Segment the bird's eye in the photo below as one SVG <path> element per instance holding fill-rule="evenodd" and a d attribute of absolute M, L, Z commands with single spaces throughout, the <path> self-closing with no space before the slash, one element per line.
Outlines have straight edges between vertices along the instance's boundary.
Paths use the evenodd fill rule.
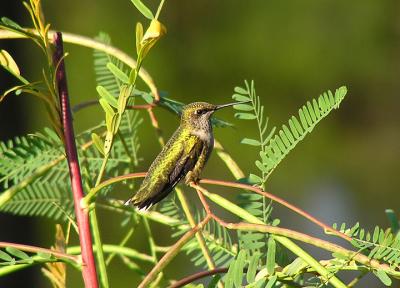
<path fill-rule="evenodd" d="M 204 110 L 200 109 L 196 110 L 195 113 L 196 115 L 200 115 L 204 113 Z"/>

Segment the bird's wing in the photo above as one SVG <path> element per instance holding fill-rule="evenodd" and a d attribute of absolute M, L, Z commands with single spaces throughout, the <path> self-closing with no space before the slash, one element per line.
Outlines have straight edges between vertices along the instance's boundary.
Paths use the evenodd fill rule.
<path fill-rule="evenodd" d="M 183 141 L 175 141 L 172 143 L 167 143 L 162 151 L 150 167 L 149 172 L 138 192 L 133 198 L 131 202 L 140 209 L 147 208 L 157 203 L 167 196 L 178 183 L 194 166 L 198 156 L 196 151 L 201 151 L 203 143 L 195 138 L 195 136 L 187 135 L 180 135 L 180 137 L 184 137 Z M 170 165 L 165 165 L 161 162 L 164 158 Z"/>

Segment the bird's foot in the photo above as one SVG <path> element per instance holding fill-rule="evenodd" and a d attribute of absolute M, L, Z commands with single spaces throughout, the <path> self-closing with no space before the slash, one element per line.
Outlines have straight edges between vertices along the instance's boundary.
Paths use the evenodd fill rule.
<path fill-rule="evenodd" d="M 185 178 L 185 184 L 189 186 L 192 186 L 193 183 L 195 185 L 199 183 L 200 179 L 200 178 L 196 176 L 190 171 L 190 173 L 189 171 Z"/>

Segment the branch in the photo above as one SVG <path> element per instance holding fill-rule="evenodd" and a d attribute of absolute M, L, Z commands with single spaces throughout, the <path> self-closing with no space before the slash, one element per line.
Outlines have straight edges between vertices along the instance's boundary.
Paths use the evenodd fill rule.
<path fill-rule="evenodd" d="M 96 105 L 99 105 L 99 100 L 97 99 L 92 99 L 94 100 L 90 100 L 84 101 L 72 107 L 72 112 L 75 113 L 85 108 Z M 153 108 L 157 106 L 156 104 L 145 104 L 141 105 L 127 105 L 126 108 L 128 110 L 147 110 Z"/>
<path fill-rule="evenodd" d="M 193 228 L 197 225 L 193 216 L 193 212 L 191 211 L 190 206 L 181 188 L 176 187 L 175 189 L 177 193 L 179 199 L 182 205 L 182 208 L 191 227 L 192 228 Z M 211 255 L 210 254 L 210 250 L 208 249 L 206 241 L 205 241 L 203 233 L 200 231 L 195 235 L 199 244 L 201 250 L 206 261 L 207 265 L 209 269 L 215 269 L 216 267 Z"/>
<path fill-rule="evenodd" d="M 181 279 L 181 280 L 175 282 L 168 288 L 178 288 L 183 287 L 188 284 L 200 279 L 203 278 L 217 274 L 227 273 L 227 272 L 229 268 L 227 267 L 223 267 L 221 268 L 217 268 L 207 271 L 203 271 L 193 274 Z"/>
<path fill-rule="evenodd" d="M 75 34 L 64 32 L 62 32 L 65 42 L 82 46 L 105 52 L 106 53 L 113 56 L 132 68 L 136 67 L 136 61 L 127 54 L 119 49 L 91 38 Z M 155 102 L 158 102 L 160 98 L 158 91 L 150 74 L 145 70 L 141 68 L 139 75 L 150 89 L 155 98 Z M 11 31 L 5 30 L 0 30 L 0 39 L 13 39 L 26 38 L 25 36 Z M 54 31 L 48 31 L 49 38 L 52 38 L 57 33 Z M 27 28 L 25 30 L 36 35 L 38 35 L 36 30 Z"/>
<path fill-rule="evenodd" d="M 341 246 L 303 233 L 288 229 L 264 224 L 258 218 L 254 218 L 258 222 L 248 223 L 245 222 L 233 223 L 226 222 L 212 213 L 210 208 L 205 199 L 203 193 L 208 197 L 207 193 L 212 194 L 198 185 L 192 184 L 196 189 L 200 199 L 206 212 L 222 226 L 232 230 L 253 231 L 264 233 L 270 233 L 276 235 L 275 239 L 280 241 L 282 237 L 278 238 L 278 235 L 282 236 L 303 242 L 325 250 L 345 256 L 346 258 L 353 259 L 362 264 L 377 270 L 383 270 L 387 273 L 397 278 L 400 278 L 400 272 L 393 270 L 387 264 L 382 264 L 376 260 L 370 259 L 366 256 L 357 252 L 346 249 Z M 244 218 L 247 221 L 252 222 L 252 214 L 246 213 L 250 216 Z M 227 205 L 233 206 L 236 205 L 230 202 L 228 203 L 224 203 L 226 208 L 228 209 Z M 234 212 L 231 208 L 229 211 Z"/>
<path fill-rule="evenodd" d="M 144 288 L 148 286 L 154 279 L 164 268 L 165 266 L 169 264 L 171 260 L 175 257 L 183 246 L 200 230 L 207 224 L 211 218 L 209 215 L 198 224 L 190 230 L 183 235 L 171 248 L 160 260 L 153 268 L 140 284 L 137 288 Z"/>
<path fill-rule="evenodd" d="M 246 184 L 239 183 L 219 180 L 209 179 L 200 179 L 200 183 L 216 185 L 228 187 L 232 187 L 246 190 L 250 190 L 263 196 L 273 200 L 278 203 L 297 213 L 302 216 L 326 230 L 346 240 L 347 241 L 351 241 L 351 238 L 344 234 L 338 231 L 314 217 L 307 212 L 279 197 L 270 193 L 263 191 L 259 188 Z M 89 194 L 93 193 L 96 194 L 98 190 L 103 188 L 111 184 L 119 182 L 124 180 L 142 177 L 146 177 L 145 176 L 147 172 L 141 172 L 137 173 L 133 173 L 115 177 L 107 180 L 103 182 L 92 190 Z"/>
<path fill-rule="evenodd" d="M 226 152 L 226 151 L 220 142 L 215 139 L 214 140 L 214 148 L 217 154 L 225 164 L 235 178 L 237 180 L 245 177 L 245 175 L 239 166 L 230 155 L 230 154 Z"/>
<path fill-rule="evenodd" d="M 132 173 L 115 177 L 109 179 L 104 181 L 92 188 L 88 194 L 86 195 L 85 199 L 92 199 L 101 189 L 106 187 L 112 184 L 123 181 L 128 179 L 141 178 L 145 177 L 147 173 L 148 172 L 140 172 L 138 173 Z M 86 200 L 88 205 L 88 201 Z"/>
<path fill-rule="evenodd" d="M 351 237 L 348 236 L 341 232 L 336 230 L 328 225 L 319 220 L 305 211 L 277 196 L 270 193 L 264 191 L 257 187 L 246 184 L 219 180 L 207 179 L 200 179 L 200 183 L 216 185 L 236 188 L 253 191 L 254 192 L 270 199 L 282 205 L 295 212 L 314 223 L 324 229 L 347 241 L 351 242 Z"/>
<path fill-rule="evenodd" d="M 66 74 L 63 56 L 64 55 L 63 48 L 62 34 L 58 32 L 54 36 L 55 51 L 53 57 L 54 66 L 56 67 L 56 80 L 60 101 L 65 147 L 67 157 L 73 195 L 75 210 L 79 232 L 79 236 L 82 253 L 82 258 L 83 264 L 82 275 L 85 283 L 85 287 L 97 288 L 98 286 L 97 276 L 92 247 L 92 240 L 90 230 L 88 213 L 81 208 L 80 203 L 84 195 L 75 140 L 68 94 Z"/>
<path fill-rule="evenodd" d="M 34 246 L 29 245 L 12 243 L 8 242 L 0 242 L 0 247 L 4 248 L 7 247 L 13 247 L 19 250 L 34 253 L 47 253 L 52 255 L 60 259 L 67 260 L 74 262 L 76 264 L 81 264 L 80 259 L 76 256 L 50 249 Z"/>
<path fill-rule="evenodd" d="M 104 252 L 109 253 L 114 253 L 116 254 L 125 256 L 136 260 L 140 260 L 147 263 L 153 263 L 155 262 L 152 256 L 142 253 L 141 253 L 134 249 L 122 246 L 115 245 L 109 244 L 103 244 L 103 248 Z M 74 246 L 70 247 L 67 247 L 67 252 L 73 254 L 77 254 L 81 253 L 81 250 L 79 246 Z M 96 247 L 94 247 L 95 252 L 96 251 Z"/>

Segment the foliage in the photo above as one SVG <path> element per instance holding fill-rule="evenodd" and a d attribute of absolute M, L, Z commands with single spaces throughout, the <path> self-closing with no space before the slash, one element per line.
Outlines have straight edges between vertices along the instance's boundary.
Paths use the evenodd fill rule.
<path fill-rule="evenodd" d="M 342 232 L 352 238 L 351 244 L 362 253 L 368 256 L 369 259 L 374 259 L 388 264 L 393 269 L 398 270 L 400 267 L 400 237 L 393 234 L 391 229 L 389 228 L 385 230 L 377 226 L 372 233 L 360 227 L 359 223 L 356 224 L 348 229 L 346 223 L 342 223 L 339 228 L 336 223 L 332 226 L 336 229 L 337 228 Z M 392 282 L 384 270 L 378 270 L 373 272 L 386 286 L 390 286 Z"/>
<path fill-rule="evenodd" d="M 334 94 L 330 91 L 324 93 L 316 99 L 309 101 L 298 110 L 298 118 L 291 116 L 288 122 L 288 126 L 284 124 L 281 129 L 275 133 L 275 127 L 267 135 L 268 119 L 264 120 L 264 107 L 260 103 L 260 99 L 257 95 L 254 86 L 254 82 L 249 83 L 245 80 L 245 87 L 235 87 L 235 94 L 231 97 L 238 101 L 250 101 L 252 104 L 240 104 L 233 107 L 242 112 L 236 113 L 235 117 L 246 120 L 252 120 L 256 118 L 259 130 L 259 140 L 248 138 L 242 139 L 241 143 L 254 146 L 260 147 L 260 159 L 255 162 L 256 167 L 261 171 L 260 177 L 254 174 L 250 175 L 250 180 L 254 183 L 265 187 L 265 183 L 270 175 L 277 166 L 299 142 L 303 140 L 307 134 L 311 133 L 317 124 L 330 113 L 333 109 L 337 109 L 347 93 L 347 88 L 343 86 L 337 89 Z"/>
<path fill-rule="evenodd" d="M 89 103 L 79 104 L 73 109 L 74 113 L 94 103 L 104 112 L 104 119 L 96 125 L 76 135 L 80 169 L 86 194 L 79 207 L 90 211 L 90 216 L 99 207 L 121 216 L 121 229 L 130 228 L 122 240 L 114 244 L 102 244 L 97 221 L 91 222 L 96 248 L 98 270 L 103 286 L 108 287 L 107 268 L 115 254 L 142 281 L 142 285 L 162 286 L 177 276 L 160 273 L 178 252 L 184 252 L 188 260 L 203 271 L 226 267 L 224 276 L 213 276 L 209 288 L 224 283 L 226 287 L 294 287 L 304 285 L 346 287 L 336 276 L 339 271 L 354 270 L 364 274 L 370 270 L 386 285 L 390 285 L 393 278 L 399 278 L 400 249 L 399 224 L 393 212 L 387 211 L 393 229 L 376 228 L 371 234 L 357 225 L 347 229 L 344 223 L 339 229 L 350 239 L 354 249 L 350 250 L 323 240 L 280 227 L 280 220 L 273 217 L 274 203 L 261 194 L 250 193 L 251 185 L 247 185 L 238 196 L 238 206 L 222 196 L 198 189 L 199 193 L 223 207 L 221 215 L 228 211 L 235 214 L 231 224 L 214 215 L 216 209 L 202 201 L 203 208 L 171 195 L 150 212 L 136 211 L 112 197 L 118 182 L 131 179 L 141 160 L 141 125 L 144 121 L 143 113 L 149 113 L 154 130 L 159 131 L 156 117 L 152 109 L 158 105 L 176 115 L 180 114 L 184 104 L 163 94 L 159 95 L 150 87 L 151 92 L 139 90 L 137 84 L 139 78 L 150 77 L 141 71 L 142 63 L 153 47 L 166 32 L 166 28 L 158 20 L 164 1 L 160 2 L 157 12 L 153 13 L 141 0 L 130 1 L 149 22 L 146 31 L 140 22 L 136 26 L 136 59 L 135 65 L 128 64 L 115 48 L 105 53 L 104 47 L 112 47 L 111 37 L 104 33 L 95 38 L 93 56 L 97 84 L 95 88 L 99 97 Z M 9 30 L 31 39 L 41 48 L 46 58 L 42 82 L 31 81 L 22 76 L 17 64 L 8 51 L 0 50 L 0 65 L 18 80 L 20 84 L 5 91 L 0 100 L 11 94 L 31 93 L 44 101 L 51 120 L 52 129 L 46 128 L 40 133 L 31 134 L 0 143 L 0 212 L 22 215 L 46 217 L 59 223 L 77 226 L 80 220 L 74 212 L 62 134 L 55 70 L 59 63 L 52 63 L 52 45 L 49 39 L 49 25 L 45 23 L 39 0 L 31 0 L 26 6 L 33 22 L 34 29 L 26 30 L 8 18 L 1 18 L 0 28 Z M 303 105 L 279 130 L 269 128 L 265 109 L 256 93 L 254 81 L 245 82 L 243 87 L 234 87 L 233 100 L 248 102 L 235 105 L 237 119 L 254 120 L 258 128 L 258 138 L 242 138 L 241 144 L 257 147 L 259 159 L 254 163 L 258 170 L 240 181 L 265 190 L 268 179 L 278 165 L 330 112 L 339 107 L 347 92 L 346 86 L 340 87 L 333 93 L 329 91 Z M 21 247 L 12 243 L 0 251 L 0 265 L 8 267 L 46 263 L 45 274 L 56 287 L 65 287 L 66 266 L 52 263 L 62 261 L 76 266 L 82 263 L 70 263 L 64 258 L 39 252 L 31 256 L 16 247 Z M 331 260 L 319 261 L 285 237 L 309 243 L 333 253 Z M 166 248 L 155 244 L 158 240 L 148 219 L 166 225 L 174 244 Z M 150 252 L 141 252 L 131 245 L 130 238 L 145 233 Z M 56 245 L 51 249 L 67 257 L 68 242 L 58 227 Z M 222 127 L 232 127 L 230 123 L 213 117 L 213 124 Z M 122 188 L 134 191 L 133 180 Z M 149 274 L 141 262 L 153 265 Z M 289 250 L 295 255 L 294 259 L 285 256 Z M 146 111 L 133 110 L 138 104 Z M 105 261 L 102 249 L 110 254 Z M 6 273 L 0 267 L 0 276 Z"/>

